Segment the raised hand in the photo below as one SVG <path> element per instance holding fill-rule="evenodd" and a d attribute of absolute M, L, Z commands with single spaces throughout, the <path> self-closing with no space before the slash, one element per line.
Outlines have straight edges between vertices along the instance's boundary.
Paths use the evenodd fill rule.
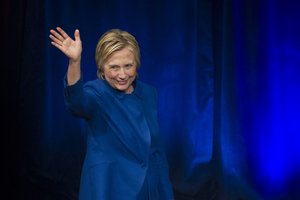
<path fill-rule="evenodd" d="M 61 51 L 73 62 L 80 62 L 82 49 L 82 45 L 80 37 L 79 31 L 77 28 L 74 33 L 75 40 L 74 40 L 70 37 L 68 35 L 62 28 L 58 27 L 57 26 L 56 30 L 51 29 L 50 31 L 50 35 L 49 36 L 52 41 L 51 42 L 52 45 L 56 47 Z"/>

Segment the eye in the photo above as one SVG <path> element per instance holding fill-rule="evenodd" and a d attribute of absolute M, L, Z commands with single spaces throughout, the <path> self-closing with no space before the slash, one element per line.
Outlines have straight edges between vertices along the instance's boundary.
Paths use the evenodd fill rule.
<path fill-rule="evenodd" d="M 119 69 L 119 66 L 117 65 L 110 65 L 109 68 L 110 70 L 114 70 L 115 71 Z"/>
<path fill-rule="evenodd" d="M 127 64 L 126 63 L 125 68 L 130 68 L 134 65 L 132 64 Z"/>

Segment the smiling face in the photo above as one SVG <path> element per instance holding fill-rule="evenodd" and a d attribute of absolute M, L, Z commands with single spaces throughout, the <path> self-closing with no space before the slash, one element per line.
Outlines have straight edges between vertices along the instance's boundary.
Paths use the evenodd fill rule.
<path fill-rule="evenodd" d="M 123 48 L 123 49 L 117 51 L 113 53 L 105 63 L 104 66 L 104 72 L 103 74 L 106 80 L 112 88 L 128 94 L 132 92 L 134 89 L 132 85 L 132 84 L 136 77 L 137 73 L 137 66 L 135 62 L 135 58 L 133 53 L 127 48 Z"/>

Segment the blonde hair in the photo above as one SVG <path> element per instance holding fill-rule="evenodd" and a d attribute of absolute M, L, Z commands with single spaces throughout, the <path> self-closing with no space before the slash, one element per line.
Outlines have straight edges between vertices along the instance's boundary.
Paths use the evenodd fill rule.
<path fill-rule="evenodd" d="M 140 49 L 138 43 L 133 35 L 125 31 L 123 31 L 119 29 L 111 29 L 104 33 L 100 38 L 96 46 L 95 59 L 97 66 L 97 74 L 98 78 L 100 78 L 104 71 L 104 65 L 105 63 L 114 52 L 127 48 L 133 53 L 135 59 L 136 65 L 138 68 L 140 65 Z"/>

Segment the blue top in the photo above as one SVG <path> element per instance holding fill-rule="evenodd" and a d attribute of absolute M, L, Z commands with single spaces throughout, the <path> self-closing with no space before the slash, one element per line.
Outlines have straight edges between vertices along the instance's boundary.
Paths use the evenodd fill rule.
<path fill-rule="evenodd" d="M 87 138 L 87 151 L 83 166 L 81 178 L 79 199 L 84 200 L 132 200 L 145 198 L 152 200 L 169 200 L 173 199 L 173 194 L 169 176 L 168 165 L 159 130 L 159 125 L 157 115 L 157 96 L 156 91 L 153 87 L 138 80 L 134 81 L 134 91 L 130 94 L 126 94 L 111 87 L 106 81 L 98 79 L 83 84 L 83 80 L 81 78 L 76 84 L 69 86 L 65 83 L 64 91 L 66 108 L 74 115 L 85 119 Z"/>

